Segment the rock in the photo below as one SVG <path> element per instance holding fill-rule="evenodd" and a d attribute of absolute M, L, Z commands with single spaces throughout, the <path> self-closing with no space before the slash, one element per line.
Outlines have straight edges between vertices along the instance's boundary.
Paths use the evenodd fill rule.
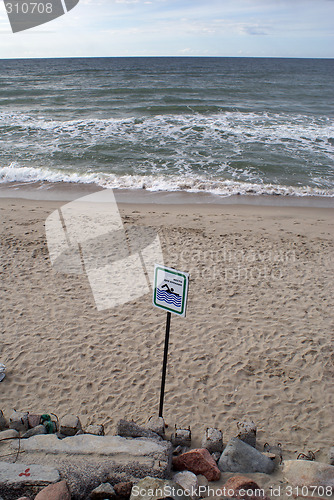
<path fill-rule="evenodd" d="M 259 472 L 269 474 L 274 471 L 275 465 L 271 459 L 267 457 L 251 446 L 237 438 L 232 438 L 228 443 L 218 462 L 219 469 L 223 472 L 233 472 L 242 473 Z"/>
<path fill-rule="evenodd" d="M 1 383 L 4 379 L 6 375 L 5 374 L 6 370 L 6 366 L 4 364 L 0 363 L 0 381 Z"/>
<path fill-rule="evenodd" d="M 133 484 L 132 481 L 128 481 L 126 482 L 118 483 L 114 485 L 114 489 L 116 493 L 117 496 L 122 499 L 126 500 L 131 497 L 131 492 Z"/>
<path fill-rule="evenodd" d="M 30 498 L 25 496 L 26 497 L 21 497 L 16 500 L 30 500 Z"/>
<path fill-rule="evenodd" d="M 0 433 L 0 442 L 4 440 L 15 439 L 17 439 L 19 436 L 19 432 L 13 429 L 9 429 L 1 432 Z"/>
<path fill-rule="evenodd" d="M 116 434 L 123 437 L 134 437 L 132 438 L 143 437 L 153 439 L 161 440 L 161 437 L 157 433 L 138 425 L 134 422 L 121 419 L 118 423 L 117 426 Z"/>
<path fill-rule="evenodd" d="M 185 495 L 183 488 L 178 485 L 174 482 L 169 480 L 163 480 L 148 476 L 138 482 L 138 484 L 133 486 L 130 498 L 130 500 L 157 500 L 167 498 L 177 500 L 185 500 L 190 498 Z"/>
<path fill-rule="evenodd" d="M 19 432 L 25 432 L 27 431 L 29 426 L 28 421 L 28 412 L 21 412 L 14 410 L 14 411 L 11 415 L 9 420 L 9 424 L 10 428 L 18 431 Z"/>
<path fill-rule="evenodd" d="M 194 473 L 187 470 L 187 471 L 180 472 L 176 473 L 173 477 L 173 481 L 184 489 L 187 495 L 192 499 L 198 498 L 199 496 L 198 488 L 199 486 L 198 482 L 197 477 Z"/>
<path fill-rule="evenodd" d="M 221 452 L 213 452 L 215 453 L 211 453 L 211 455 L 217 464 L 218 460 L 219 461 L 221 454 Z"/>
<path fill-rule="evenodd" d="M 47 432 L 44 425 L 42 424 L 38 425 L 37 426 L 30 429 L 21 437 L 24 439 L 29 438 L 33 436 L 42 434 L 46 434 Z"/>
<path fill-rule="evenodd" d="M 256 431 L 257 431 L 255 423 L 252 421 L 240 421 L 242 422 L 237 422 L 238 433 L 237 437 L 241 440 L 255 448 L 256 446 Z"/>
<path fill-rule="evenodd" d="M 126 500 L 130 498 L 131 492 L 133 485 L 133 483 L 129 481 L 130 482 L 121 482 L 114 485 L 114 488 L 117 496 L 122 499 Z"/>
<path fill-rule="evenodd" d="M 1 409 L 0 411 L 0 432 L 8 428 L 8 423 Z"/>
<path fill-rule="evenodd" d="M 62 481 L 56 483 L 48 486 L 40 491 L 35 498 L 35 500 L 71 500 L 71 495 L 67 486 L 66 481 L 62 480 Z"/>
<path fill-rule="evenodd" d="M 90 425 L 86 428 L 85 433 L 99 436 L 104 436 L 104 427 L 102 424 L 99 424 L 95 425 Z"/>
<path fill-rule="evenodd" d="M 283 474 L 285 479 L 293 486 L 304 486 L 309 487 L 313 486 L 320 487 L 334 487 L 334 466 L 319 462 L 299 460 L 286 460 L 283 465 Z"/>
<path fill-rule="evenodd" d="M 215 461 L 210 454 L 207 449 L 194 449 L 173 458 L 173 465 L 174 469 L 179 470 L 188 470 L 192 472 L 197 475 L 200 474 L 204 475 L 208 481 L 215 481 L 219 480 L 220 476 L 220 472 Z"/>
<path fill-rule="evenodd" d="M 230 489 L 234 491 L 236 494 L 241 489 L 254 491 L 255 489 L 259 489 L 259 488 L 258 484 L 251 479 L 247 477 L 239 475 L 237 475 L 228 479 L 224 486 L 227 489 L 225 490 Z"/>
<path fill-rule="evenodd" d="M 82 428 L 81 423 L 79 417 L 74 415 L 68 414 L 61 419 L 60 426 L 60 433 L 65 436 L 74 436 L 78 431 L 83 429 Z"/>
<path fill-rule="evenodd" d="M 209 483 L 206 477 L 200 474 L 201 475 L 197 475 L 198 489 L 198 494 L 199 498 L 203 498 L 207 496 L 208 494 L 208 489 Z"/>
<path fill-rule="evenodd" d="M 175 426 L 175 431 L 172 435 L 171 437 L 171 441 L 174 446 L 190 447 L 191 443 L 191 432 L 190 428 L 188 429 L 184 429 L 176 428 Z"/>
<path fill-rule="evenodd" d="M 205 436 L 203 437 L 202 444 L 202 448 L 206 448 L 210 453 L 220 452 L 220 454 L 223 450 L 223 435 L 221 431 L 215 428 L 207 428 L 205 432 Z"/>
<path fill-rule="evenodd" d="M 153 417 L 150 417 L 148 422 L 145 427 L 150 430 L 154 432 L 163 438 L 165 438 L 165 422 L 163 418 L 161 417 L 155 416 L 151 416 Z"/>
<path fill-rule="evenodd" d="M 34 414 L 30 414 L 29 412 L 28 417 L 28 422 L 29 428 L 33 428 L 41 424 L 41 415 Z"/>
<path fill-rule="evenodd" d="M 229 498 L 233 498 L 245 500 L 270 500 L 265 494 L 263 489 L 255 482 L 251 478 L 239 475 L 231 477 L 227 480 L 222 489 Z"/>
<path fill-rule="evenodd" d="M 187 446 L 181 446 L 179 445 L 174 448 L 172 454 L 174 455 L 172 456 L 177 456 L 181 454 L 182 453 L 184 453 L 189 450 L 189 447 Z"/>
<path fill-rule="evenodd" d="M 107 500 L 113 499 L 116 495 L 115 491 L 113 487 L 110 483 L 102 483 L 96 488 L 91 492 L 90 497 L 93 500 L 104 500 L 109 499 Z"/>
<path fill-rule="evenodd" d="M 5 496 L 5 498 L 15 498 L 24 495 L 35 493 L 38 487 L 43 487 L 56 482 L 60 480 L 59 471 L 54 468 L 41 465 L 22 463 L 16 463 L 0 462 L 0 496 Z M 52 497 L 47 499 L 51 500 Z"/>
<path fill-rule="evenodd" d="M 329 461 L 330 465 L 334 465 L 334 447 L 331 447 L 329 451 Z"/>

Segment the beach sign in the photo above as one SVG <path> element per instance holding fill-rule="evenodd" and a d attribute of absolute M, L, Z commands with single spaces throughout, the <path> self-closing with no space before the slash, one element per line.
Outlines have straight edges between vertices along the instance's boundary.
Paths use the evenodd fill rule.
<path fill-rule="evenodd" d="M 180 316 L 185 317 L 186 313 L 187 298 L 188 290 L 189 274 L 171 268 L 156 264 L 154 272 L 153 303 L 153 305 L 157 307 Z"/>
<path fill-rule="evenodd" d="M 158 308 L 167 311 L 166 326 L 165 340 L 162 373 L 160 394 L 159 417 L 163 417 L 163 410 L 165 386 L 167 366 L 170 328 L 171 318 L 171 312 L 185 318 L 187 301 L 188 290 L 189 274 L 161 265 L 156 264 L 154 271 L 153 305 Z"/>

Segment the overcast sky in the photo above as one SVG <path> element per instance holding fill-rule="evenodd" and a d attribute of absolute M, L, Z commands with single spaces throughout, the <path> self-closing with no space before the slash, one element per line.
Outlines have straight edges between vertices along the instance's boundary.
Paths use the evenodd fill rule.
<path fill-rule="evenodd" d="M 80 0 L 78 5 L 61 17 L 41 26 L 17 33 L 12 33 L 3 2 L 0 0 L 0 58 L 51 57 L 130 56 L 236 56 L 279 57 L 316 57 L 332 58 L 334 54 L 334 0 Z"/>

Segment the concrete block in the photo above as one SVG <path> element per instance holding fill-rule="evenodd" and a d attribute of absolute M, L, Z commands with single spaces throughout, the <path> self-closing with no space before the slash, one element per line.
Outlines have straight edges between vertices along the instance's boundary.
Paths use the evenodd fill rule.
<path fill-rule="evenodd" d="M 7 420 L 4 415 L 1 409 L 0 411 L 0 432 L 8 428 L 8 424 Z"/>
<path fill-rule="evenodd" d="M 138 438 L 134 439 L 117 436 L 98 436 L 87 434 L 73 436 L 60 440 L 54 435 L 38 435 L 25 440 L 21 440 L 21 450 L 29 453 L 29 460 L 38 463 L 45 461 L 45 454 L 48 454 L 48 464 L 57 468 L 69 486 L 72 496 L 77 499 L 87 500 L 91 491 L 102 483 L 108 481 L 113 485 L 117 483 L 130 481 L 134 483 L 148 475 L 160 478 L 169 477 L 171 466 L 171 455 L 172 447 L 169 442 Z M 12 449 L 17 450 L 17 445 L 11 440 L 10 445 Z"/>
<path fill-rule="evenodd" d="M 29 427 L 28 420 L 28 412 L 21 412 L 14 410 L 9 419 L 9 424 L 10 428 L 18 431 L 19 432 L 25 432 L 27 431 Z"/>
<path fill-rule="evenodd" d="M 151 439 L 156 439 L 161 440 L 161 437 L 155 432 L 151 430 L 144 427 L 138 425 L 134 422 L 121 419 L 118 423 L 116 432 L 118 436 L 135 438 L 139 437 L 143 437 Z"/>
<path fill-rule="evenodd" d="M 214 453 L 219 452 L 220 454 L 223 450 L 223 434 L 220 429 L 212 428 L 207 428 L 205 432 L 205 434 L 202 441 L 202 448 L 206 448 L 210 453 Z"/>
<path fill-rule="evenodd" d="M 19 432 L 13 429 L 9 429 L 1 432 L 0 433 L 0 442 L 3 441 L 11 439 L 17 439 L 19 436 Z"/>
<path fill-rule="evenodd" d="M 171 437 L 171 441 L 174 446 L 190 447 L 191 443 L 191 432 L 190 428 L 186 429 L 183 429 L 175 427 L 175 432 L 173 433 Z"/>
<path fill-rule="evenodd" d="M 52 467 L 41 465 L 37 465 L 25 463 L 16 463 L 0 462 L 0 495 L 4 498 L 12 499 L 24 495 L 36 494 L 38 490 L 41 486 L 45 486 L 59 481 L 60 477 L 59 471 Z"/>
<path fill-rule="evenodd" d="M 252 421 L 240 421 L 242 422 L 237 422 L 238 433 L 237 437 L 244 442 L 255 448 L 256 446 L 256 435 L 257 429 L 255 423 Z"/>
<path fill-rule="evenodd" d="M 163 418 L 161 417 L 155 416 L 151 416 L 153 417 L 150 417 L 148 422 L 145 427 L 150 430 L 154 432 L 163 438 L 165 437 L 165 422 Z"/>
<path fill-rule="evenodd" d="M 104 426 L 101 424 L 98 424 L 94 425 L 90 425 L 85 429 L 85 433 L 87 434 L 91 434 L 99 436 L 104 436 Z"/>
<path fill-rule="evenodd" d="M 72 415 L 68 415 L 64 416 L 61 420 L 60 425 L 60 433 L 65 436 L 74 436 L 78 431 L 82 430 L 82 428 L 80 420 L 78 416 Z"/>
<path fill-rule="evenodd" d="M 42 424 L 40 424 L 30 429 L 24 434 L 23 434 L 22 438 L 25 439 L 29 438 L 36 435 L 45 434 L 47 433 L 45 426 Z"/>

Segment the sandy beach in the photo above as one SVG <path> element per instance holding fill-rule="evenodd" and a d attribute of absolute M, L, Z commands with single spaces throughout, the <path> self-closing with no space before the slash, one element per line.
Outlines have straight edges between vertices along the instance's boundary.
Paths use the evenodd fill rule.
<path fill-rule="evenodd" d="M 206 426 L 214 426 L 223 430 L 225 442 L 236 434 L 236 422 L 248 416 L 257 423 L 259 444 L 282 442 L 284 455 L 295 459 L 298 452 L 317 451 L 316 458 L 325 461 L 334 431 L 333 412 L 333 386 L 334 364 L 333 341 L 333 258 L 334 208 L 198 204 L 138 204 L 124 203 L 119 206 L 124 225 L 148 226 L 158 231 L 166 265 L 190 273 L 187 318 L 172 317 L 164 412 L 165 420 L 172 429 L 175 424 L 193 427 L 194 444 L 199 443 Z M 2 313 L 0 362 L 7 366 L 6 378 L 1 384 L 1 408 L 7 415 L 14 409 L 55 413 L 60 417 L 67 413 L 79 414 L 83 424 L 104 423 L 106 433 L 112 433 L 119 418 L 127 418 L 142 423 L 158 411 L 166 313 L 153 307 L 150 293 L 117 308 L 100 311 L 96 308 L 87 277 L 57 272 L 50 264 L 44 224 L 47 216 L 66 202 L 9 198 L 1 198 L 0 202 L 1 218 Z"/>

